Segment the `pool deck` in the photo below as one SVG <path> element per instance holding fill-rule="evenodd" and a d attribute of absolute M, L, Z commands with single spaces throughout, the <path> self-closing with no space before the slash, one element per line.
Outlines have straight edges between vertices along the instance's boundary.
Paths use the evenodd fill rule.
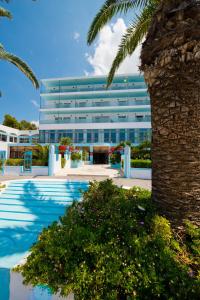
<path fill-rule="evenodd" d="M 38 179 L 48 180 L 51 179 L 59 180 L 60 179 L 76 181 L 78 180 L 82 181 L 87 180 L 91 181 L 95 180 L 100 181 L 110 178 L 107 176 L 94 176 L 85 175 L 87 176 L 79 175 L 69 175 L 67 176 L 58 176 L 54 177 L 46 176 L 0 176 L 0 182 L 15 180 Z M 130 179 L 127 178 L 117 177 L 112 178 L 112 179 L 115 184 L 119 186 L 129 187 L 138 186 L 145 189 L 151 190 L 151 180 Z"/>

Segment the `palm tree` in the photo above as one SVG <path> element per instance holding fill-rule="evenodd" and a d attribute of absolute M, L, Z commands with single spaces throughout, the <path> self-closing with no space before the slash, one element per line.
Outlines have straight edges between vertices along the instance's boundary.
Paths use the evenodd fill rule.
<path fill-rule="evenodd" d="M 162 214 L 166 215 L 176 227 L 182 226 L 184 220 L 189 219 L 198 225 L 200 224 L 200 137 L 200 85 L 199 81 L 200 75 L 200 0 L 107 0 L 95 18 L 88 33 L 88 44 L 92 43 L 101 29 L 118 13 L 132 12 L 135 16 L 134 21 L 123 37 L 117 54 L 112 65 L 108 78 L 108 85 L 110 84 L 116 71 L 125 58 L 133 53 L 138 44 L 145 38 L 142 48 L 140 69 L 144 74 L 151 100 L 152 118 L 152 174 L 152 195 L 154 200 L 158 205 Z"/>
<path fill-rule="evenodd" d="M 18 57 L 8 52 L 4 49 L 3 45 L 0 44 L 0 60 L 4 60 L 9 62 L 13 64 L 25 74 L 31 81 L 36 88 L 39 88 L 39 84 L 37 79 L 36 77 L 29 66 L 21 59 Z M 0 17 L 5 17 L 9 19 L 12 19 L 12 17 L 11 13 L 7 10 L 1 7 L 0 8 Z M 6 2 L 9 2 L 9 0 L 3 0 Z M 0 95 L 1 97 L 1 93 Z"/>
<path fill-rule="evenodd" d="M 36 144 L 36 146 L 33 151 L 33 155 L 35 160 L 41 161 L 43 165 L 48 165 L 49 151 L 49 145 L 45 145 L 43 146 L 39 144 Z"/>

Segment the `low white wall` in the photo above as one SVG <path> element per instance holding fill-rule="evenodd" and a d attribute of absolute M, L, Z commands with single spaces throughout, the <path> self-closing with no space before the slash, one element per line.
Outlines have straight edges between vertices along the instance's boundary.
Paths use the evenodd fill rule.
<path fill-rule="evenodd" d="M 74 300 L 74 299 L 73 295 L 71 295 L 66 298 L 62 298 L 58 296 L 54 296 L 50 295 L 47 291 L 37 288 L 33 288 L 29 286 L 24 286 L 22 282 L 23 282 L 23 279 L 21 275 L 17 273 L 13 272 L 11 272 L 10 275 L 10 298 L 9 300 L 55 300 Z"/>
<path fill-rule="evenodd" d="M 34 166 L 33 165 L 31 174 L 35 176 L 48 176 L 48 166 Z"/>
<path fill-rule="evenodd" d="M 131 168 L 131 178 L 136 179 L 146 179 L 150 180 L 152 177 L 152 169 L 142 168 Z"/>
<path fill-rule="evenodd" d="M 32 168 L 32 172 L 28 173 L 22 173 L 22 167 L 18 166 L 5 166 L 4 169 L 4 175 L 10 175 L 14 176 L 25 175 L 29 174 L 35 176 L 48 176 L 48 167 L 37 166 L 33 166 Z"/>
<path fill-rule="evenodd" d="M 19 166 L 5 166 L 4 169 L 4 175 L 6 175 L 19 176 L 21 173 L 21 167 Z"/>

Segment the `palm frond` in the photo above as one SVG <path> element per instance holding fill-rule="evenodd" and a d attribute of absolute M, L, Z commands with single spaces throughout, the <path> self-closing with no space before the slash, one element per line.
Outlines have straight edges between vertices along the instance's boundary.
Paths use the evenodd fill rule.
<path fill-rule="evenodd" d="M 116 56 L 111 67 L 108 77 L 107 82 L 107 86 L 109 86 L 112 82 L 115 74 L 117 70 L 126 57 L 131 55 L 135 50 L 145 36 L 149 28 L 152 18 L 153 15 L 155 11 L 157 3 L 157 1 L 156 1 L 152 3 L 144 9 L 140 16 L 136 16 L 135 20 L 134 20 L 132 25 L 128 28 L 126 33 L 123 37 Z"/>
<path fill-rule="evenodd" d="M 7 61 L 13 64 L 27 76 L 31 81 L 33 85 L 37 88 L 39 88 L 39 83 L 36 77 L 30 67 L 22 60 L 18 57 L 6 51 L 2 45 L 0 43 L 0 59 L 3 60 Z"/>
<path fill-rule="evenodd" d="M 131 9 L 136 8 L 140 8 L 144 7 L 148 4 L 150 0 L 107 0 L 95 17 L 90 27 L 88 34 L 87 41 L 89 45 L 93 42 L 97 35 L 100 31 L 113 17 L 114 16 L 119 13 L 126 13 Z"/>
<path fill-rule="evenodd" d="M 12 19 L 12 14 L 7 10 L 2 7 L 0 7 L 0 17 L 6 17 L 10 19 Z"/>

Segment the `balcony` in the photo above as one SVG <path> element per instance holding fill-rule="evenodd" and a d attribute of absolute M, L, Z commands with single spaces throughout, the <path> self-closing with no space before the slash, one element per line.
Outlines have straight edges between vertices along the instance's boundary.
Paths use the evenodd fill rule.
<path fill-rule="evenodd" d="M 68 120 L 64 119 L 54 120 L 56 119 L 50 120 L 40 120 L 40 124 L 78 124 L 83 123 L 81 124 L 94 123 L 112 123 L 131 122 L 151 122 L 151 118 L 150 116 L 146 116 L 142 118 L 133 117 L 121 118 L 114 118 L 116 117 L 110 118 L 95 118 L 77 119 L 72 119 Z"/>
<path fill-rule="evenodd" d="M 63 103 L 54 103 L 42 104 L 41 107 L 43 109 L 51 109 L 56 108 L 54 109 L 61 108 L 76 108 L 95 107 L 104 107 L 121 106 L 119 107 L 128 106 L 133 106 L 146 105 L 150 105 L 150 101 L 149 99 L 143 100 L 138 100 L 130 100 L 112 101 L 102 101 L 96 102 L 81 102 Z"/>
<path fill-rule="evenodd" d="M 51 94 L 56 93 L 75 92 L 94 91 L 107 91 L 106 84 L 98 84 L 84 85 L 64 86 L 60 84 L 57 85 L 50 87 L 46 86 L 43 86 L 41 93 L 47 93 Z M 144 89 L 146 88 L 146 84 L 145 83 L 141 81 L 141 82 L 120 83 L 113 84 L 109 89 L 110 90 L 119 90 L 138 89 Z"/>

